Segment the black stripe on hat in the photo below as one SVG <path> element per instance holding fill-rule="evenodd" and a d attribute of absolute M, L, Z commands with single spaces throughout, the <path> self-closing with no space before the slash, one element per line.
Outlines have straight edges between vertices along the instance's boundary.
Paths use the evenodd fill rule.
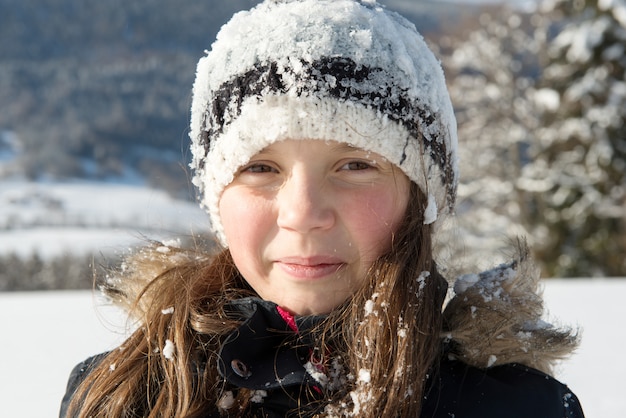
<path fill-rule="evenodd" d="M 436 163 L 440 169 L 442 183 L 446 185 L 449 203 L 452 207 L 455 194 L 453 166 L 446 148 L 446 144 L 435 135 L 429 135 L 422 130 L 420 126 L 429 127 L 435 122 L 435 115 L 423 104 L 409 98 L 406 90 L 398 87 L 384 69 L 358 64 L 348 57 L 323 57 L 310 63 L 300 59 L 301 71 L 281 66 L 277 63 L 259 64 L 225 82 L 211 94 L 212 99 L 205 114 L 199 142 L 208 154 L 211 139 L 218 136 L 240 115 L 243 102 L 248 97 L 262 97 L 268 94 L 283 94 L 295 92 L 299 96 L 315 95 L 337 99 L 343 102 L 355 102 L 377 111 L 405 127 L 412 138 L 422 138 L 426 141 L 425 148 L 429 153 L 432 161 Z M 400 165 L 407 158 L 404 153 Z"/>

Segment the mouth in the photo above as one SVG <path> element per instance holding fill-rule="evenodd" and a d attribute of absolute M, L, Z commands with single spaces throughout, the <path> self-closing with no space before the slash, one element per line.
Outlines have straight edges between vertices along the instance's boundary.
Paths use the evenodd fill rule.
<path fill-rule="evenodd" d="M 343 268 L 347 264 L 343 261 L 335 257 L 319 256 L 314 257 L 287 257 L 276 260 L 275 263 L 282 271 L 293 277 L 301 279 L 320 279 L 335 274 Z"/>

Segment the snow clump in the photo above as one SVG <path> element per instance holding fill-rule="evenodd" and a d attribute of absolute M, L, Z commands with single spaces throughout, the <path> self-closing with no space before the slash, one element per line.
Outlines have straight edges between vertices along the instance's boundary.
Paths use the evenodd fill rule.
<path fill-rule="evenodd" d="M 371 298 L 366 301 L 364 306 L 365 316 L 366 317 L 372 314 L 376 316 L 378 315 L 378 312 L 374 310 L 375 302 L 379 295 L 378 293 L 373 293 L 375 294 L 372 294 Z"/>
<path fill-rule="evenodd" d="M 328 376 L 316 365 L 309 361 L 304 366 L 307 373 L 317 382 L 324 388 L 328 384 L 329 380 Z"/>
<path fill-rule="evenodd" d="M 358 380 L 359 382 L 370 383 L 371 379 L 371 374 L 369 370 L 365 369 L 360 369 L 358 373 Z"/>
<path fill-rule="evenodd" d="M 457 278 L 457 279 L 454 285 L 454 292 L 458 295 L 465 293 L 468 289 L 476 284 L 480 280 L 480 276 L 477 274 L 466 274 Z"/>
<path fill-rule="evenodd" d="M 165 347 L 164 347 L 162 352 L 165 358 L 173 362 L 174 356 L 175 349 L 172 341 L 168 339 L 165 343 Z"/>
<path fill-rule="evenodd" d="M 267 397 L 267 391 L 263 390 L 255 390 L 252 394 L 250 401 L 254 403 L 262 403 L 264 402 L 264 398 Z"/>

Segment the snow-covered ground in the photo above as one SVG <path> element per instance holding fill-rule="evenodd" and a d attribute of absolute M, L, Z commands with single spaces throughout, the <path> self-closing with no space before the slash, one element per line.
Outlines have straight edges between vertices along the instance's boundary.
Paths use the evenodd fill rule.
<path fill-rule="evenodd" d="M 64 392 L 67 377 L 74 364 L 91 355 L 114 347 L 124 339 L 125 322 L 121 314 L 88 291 L 70 292 L 0 293 L 0 417 L 41 418 L 58 416 L 58 407 Z M 626 405 L 623 401 L 623 377 L 626 373 L 626 364 L 617 350 L 626 345 L 626 333 L 621 322 L 626 316 L 626 304 L 621 300 L 626 292 L 626 279 L 596 280 L 555 280 L 546 282 L 545 291 L 550 318 L 559 318 L 559 322 L 579 325 L 584 333 L 583 343 L 577 354 L 558 368 L 557 377 L 568 384 L 580 398 L 588 418 L 623 418 L 626 414 Z"/>

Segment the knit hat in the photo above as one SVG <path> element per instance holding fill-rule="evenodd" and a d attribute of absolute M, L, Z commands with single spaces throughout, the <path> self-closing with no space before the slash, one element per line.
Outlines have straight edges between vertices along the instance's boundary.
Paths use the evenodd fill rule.
<path fill-rule="evenodd" d="M 453 211 L 458 176 L 456 123 L 441 66 L 413 25 L 401 16 L 384 8 L 373 0 L 265 0 L 253 9 L 237 13 L 221 29 L 209 53 L 198 62 L 191 113 L 191 140 L 193 183 L 198 187 L 202 204 L 210 213 L 213 232 L 225 244 L 218 206 L 223 189 L 232 181 L 237 170 L 262 149 L 275 142 L 287 139 L 334 140 L 380 154 L 401 169 L 428 197 L 424 223 L 433 223 L 439 216 Z"/>

